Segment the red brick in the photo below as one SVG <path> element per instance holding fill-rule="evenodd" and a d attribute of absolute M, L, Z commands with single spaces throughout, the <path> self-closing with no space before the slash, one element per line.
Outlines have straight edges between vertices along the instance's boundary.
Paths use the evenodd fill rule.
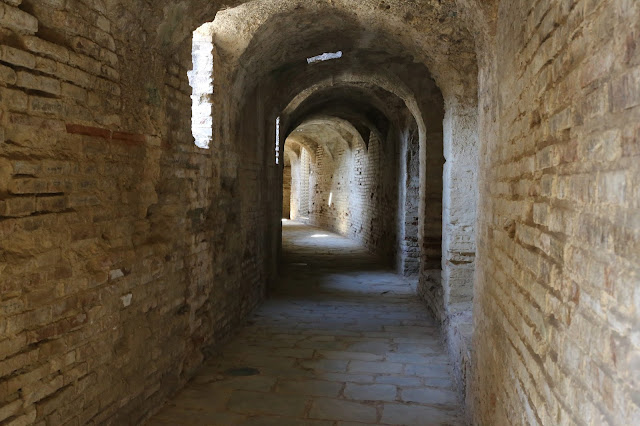
<path fill-rule="evenodd" d="M 74 134 L 78 134 L 88 136 L 98 137 L 107 139 L 111 139 L 111 131 L 107 129 L 87 126 L 75 124 L 67 124 L 66 129 L 67 133 Z"/>

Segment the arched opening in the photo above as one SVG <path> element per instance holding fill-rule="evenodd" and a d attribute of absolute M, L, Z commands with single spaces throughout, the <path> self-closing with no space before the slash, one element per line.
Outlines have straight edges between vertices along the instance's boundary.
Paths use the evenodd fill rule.
<path fill-rule="evenodd" d="M 335 82 L 326 86 L 321 85 L 296 98 L 285 108 L 284 115 L 290 132 L 285 143 L 303 147 L 316 152 L 310 170 L 312 200 L 308 223 L 328 229 L 357 241 L 384 260 L 385 264 L 396 266 L 403 262 L 409 252 L 400 249 L 401 240 L 408 238 L 412 230 L 404 227 L 407 214 L 402 203 L 407 202 L 416 207 L 414 222 L 417 221 L 418 193 L 407 196 L 406 185 L 411 182 L 402 168 L 409 155 L 406 149 L 410 127 L 417 130 L 418 125 L 402 99 L 382 88 L 354 80 L 350 82 Z M 417 181 L 417 151 L 413 160 L 416 166 L 413 171 Z M 413 229 L 417 245 L 417 223 Z M 416 246 L 415 258 L 419 263 L 419 252 Z M 413 148 L 418 149 L 418 140 Z"/>
<path fill-rule="evenodd" d="M 295 166 L 294 172 L 299 181 L 295 184 L 296 190 L 292 194 L 293 204 L 299 206 L 305 204 L 311 206 L 304 222 L 309 224 L 333 231 L 361 242 L 374 238 L 372 229 L 381 219 L 376 217 L 380 210 L 376 205 L 382 201 L 375 197 L 381 190 L 382 180 L 380 172 L 381 153 L 380 142 L 372 135 L 368 149 L 358 131 L 348 122 L 340 118 L 325 116 L 307 120 L 293 130 L 287 138 L 286 143 L 307 150 L 315 149 L 313 158 L 302 158 L 302 164 Z M 388 186 L 387 191 L 394 189 L 393 177 L 386 182 Z M 310 187 L 310 199 L 299 189 Z M 394 223 L 392 218 L 388 223 Z M 375 245 L 370 241 L 371 247 Z"/>
<path fill-rule="evenodd" d="M 315 149 L 316 146 L 314 141 L 305 140 L 302 144 L 291 138 L 288 138 L 284 147 L 285 157 L 290 158 L 290 195 L 287 201 L 283 200 L 283 203 L 290 202 L 290 219 L 306 223 L 309 219 L 309 200 L 311 164 L 315 157 L 315 150 L 313 156 L 309 149 Z M 286 177 L 288 172 L 285 170 L 282 175 Z M 287 186 L 287 181 L 282 184 Z"/>
<path fill-rule="evenodd" d="M 428 57 L 415 40 L 392 38 L 394 24 L 378 17 L 376 12 L 364 12 L 361 20 L 338 8 L 324 9 L 317 5 L 296 9 L 283 3 L 256 1 L 217 14 L 213 34 L 221 64 L 229 71 L 215 80 L 225 88 L 219 109 L 224 117 L 221 130 L 241 159 L 235 180 L 238 189 L 257 182 L 248 192 L 238 192 L 239 215 L 247 215 L 261 198 L 263 215 L 249 226 L 242 220 L 246 238 L 263 235 L 265 282 L 275 284 L 280 256 L 281 217 L 287 217 L 284 198 L 289 199 L 288 217 L 312 225 L 317 225 L 353 239 L 417 284 L 417 291 L 443 327 L 450 352 L 454 357 L 458 382 L 463 388 L 469 359 L 469 332 L 472 306 L 475 240 L 477 116 L 473 53 L 454 66 L 441 58 Z M 321 36 L 328 27 L 341 29 L 341 41 Z M 292 49 L 286 28 L 305 28 L 296 34 L 298 42 Z M 342 52 L 339 58 L 323 57 L 324 52 Z M 373 37 L 378 40 L 375 48 L 361 40 Z M 350 131 L 341 130 L 338 121 L 348 123 Z M 267 154 L 276 148 L 276 159 Z M 284 194 L 288 185 L 292 195 Z M 460 30 L 460 40 L 467 36 Z"/>
<path fill-rule="evenodd" d="M 381 412 L 387 421 L 413 404 L 429 410 L 418 388 L 424 385 L 426 367 L 432 364 L 442 376 L 438 393 L 447 408 L 439 413 L 446 422 L 459 416 L 453 385 L 441 361 L 445 356 L 432 321 L 414 298 L 415 284 L 394 273 L 390 265 L 409 275 L 412 247 L 414 264 L 427 269 L 428 244 L 436 245 L 439 217 L 427 217 L 428 183 L 429 134 L 439 134 L 445 103 L 475 95 L 474 78 L 466 79 L 475 70 L 471 39 L 447 5 L 435 8 L 419 3 L 413 11 L 427 18 L 415 20 L 409 12 L 366 3 L 255 1 L 217 12 L 217 3 L 189 1 L 149 5 L 139 14 L 131 14 L 131 5 L 113 8 L 113 23 L 118 23 L 122 61 L 127 63 L 122 82 L 127 101 L 113 107 L 120 115 L 101 118 L 118 130 L 135 130 L 145 137 L 128 139 L 129 144 L 143 139 L 151 142 L 136 154 L 138 176 L 120 183 L 133 194 L 122 202 L 134 213 L 120 225 L 115 215 L 96 236 L 95 258 L 83 264 L 92 286 L 110 287 L 99 294 L 111 310 L 90 309 L 110 332 L 101 341 L 117 341 L 108 367 L 120 367 L 138 383 L 152 383 L 107 406 L 123 408 L 117 417 L 103 417 L 120 424 L 129 410 L 154 405 L 185 383 L 258 305 L 277 287 L 283 200 L 283 171 L 289 144 L 299 157 L 290 157 L 292 192 L 298 175 L 299 194 L 289 216 L 319 224 L 352 238 L 318 237 L 331 231 L 313 232 L 314 248 L 335 244 L 345 256 L 311 257 L 326 269 L 322 274 L 299 275 L 287 290 L 315 289 L 319 297 L 328 297 L 339 312 L 320 313 L 323 326 L 295 350 L 291 367 L 313 369 L 321 381 L 335 381 L 334 373 L 369 376 L 371 383 L 344 383 L 346 402 L 362 410 L 364 423 L 377 422 L 378 411 L 363 403 L 362 384 L 383 390 Z M 274 365 L 252 366 L 252 339 L 235 345 L 243 354 L 234 360 L 281 380 Z M 325 401 L 304 401 L 303 414 L 321 420 L 333 410 L 322 410 Z M 246 417 L 242 392 L 219 397 L 237 415 Z M 112 156 L 126 149 L 79 141 L 89 156 L 102 149 Z M 407 342 L 393 342 L 404 334 L 409 339 L 429 338 L 418 351 Z M 349 358 L 326 363 L 315 357 L 316 350 L 324 359 L 356 353 L 368 360 Z M 417 379 L 419 383 L 398 402 L 398 388 Z M 312 61 L 307 60 L 330 52 L 343 52 L 340 58 Z M 329 339 L 323 337 L 329 329 L 345 331 L 345 336 Z M 102 268 L 125 263 L 102 281 Z M 139 355 L 132 367 L 123 362 L 132 351 Z M 432 310 L 443 313 L 442 300 L 434 297 Z M 288 266 L 301 268 L 314 264 L 303 259 Z M 445 59 L 456 53 L 462 59 L 454 66 Z M 349 340 L 349 333 L 361 333 L 366 341 Z M 348 311 L 358 312 L 364 323 L 348 317 Z M 109 321 L 126 317 L 127 328 Z M 385 342 L 376 342 L 376 333 L 388 334 Z M 96 372 L 98 380 L 111 383 L 103 372 Z M 275 317 L 263 317 L 264 324 L 278 323 Z M 140 337 L 153 335 L 147 349 Z M 137 49 L 125 40 L 141 40 Z M 73 45 L 82 49 L 83 40 L 73 40 Z"/>

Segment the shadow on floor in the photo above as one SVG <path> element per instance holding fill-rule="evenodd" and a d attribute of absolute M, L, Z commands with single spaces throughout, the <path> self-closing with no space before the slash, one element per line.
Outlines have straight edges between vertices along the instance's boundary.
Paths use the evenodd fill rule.
<path fill-rule="evenodd" d="M 289 221 L 283 224 L 283 261 L 282 276 L 269 299 L 254 314 L 246 326 L 222 349 L 221 354 L 208 360 L 193 380 L 150 421 L 147 425 L 363 425 L 455 425 L 462 424 L 461 405 L 454 390 L 449 362 L 436 325 L 416 296 L 414 285 L 387 269 L 380 268 L 376 259 L 352 241 L 326 231 Z"/>

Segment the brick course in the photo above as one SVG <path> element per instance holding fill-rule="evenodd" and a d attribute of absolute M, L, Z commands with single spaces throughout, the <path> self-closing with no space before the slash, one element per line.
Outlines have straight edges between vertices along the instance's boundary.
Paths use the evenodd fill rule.
<path fill-rule="evenodd" d="M 478 423 L 527 422 L 537 424 L 633 424 L 640 421 L 632 365 L 639 348 L 633 342 L 633 330 L 637 324 L 637 307 L 633 302 L 639 272 L 632 228 L 635 207 L 637 156 L 621 149 L 622 133 L 638 120 L 638 68 L 631 58 L 640 10 L 634 2 L 545 1 L 504 3 L 499 12 L 494 56 L 499 66 L 489 71 L 480 92 L 503 98 L 504 104 L 486 112 L 483 149 L 480 164 L 482 213 L 479 232 L 479 261 L 483 266 L 477 277 L 475 312 L 474 412 Z M 512 27 L 508 22 L 525 22 Z"/>

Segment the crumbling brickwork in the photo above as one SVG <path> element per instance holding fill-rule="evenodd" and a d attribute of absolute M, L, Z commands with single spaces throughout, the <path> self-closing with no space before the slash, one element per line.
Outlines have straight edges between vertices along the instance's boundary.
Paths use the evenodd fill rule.
<path fill-rule="evenodd" d="M 409 129 L 402 135 L 400 146 L 399 184 L 398 188 L 399 194 L 399 207 L 398 223 L 399 231 L 397 237 L 399 238 L 398 245 L 397 268 L 399 272 L 406 276 L 418 277 L 420 270 L 421 255 L 419 231 L 420 181 L 420 175 L 419 140 L 416 129 Z M 439 202 L 434 208 L 441 207 Z M 436 220 L 432 222 L 441 222 L 441 220 Z"/>

